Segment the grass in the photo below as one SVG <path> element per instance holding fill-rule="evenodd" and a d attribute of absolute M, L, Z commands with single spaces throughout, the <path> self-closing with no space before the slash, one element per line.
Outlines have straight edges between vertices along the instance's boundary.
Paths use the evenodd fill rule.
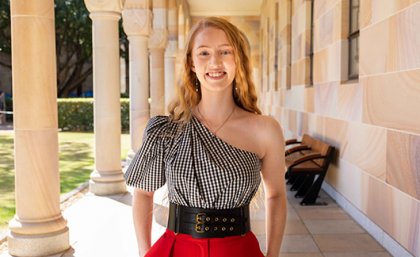
<path fill-rule="evenodd" d="M 94 142 L 94 135 L 90 133 L 59 132 L 59 152 L 60 182 L 60 188 L 62 194 L 69 192 L 88 180 L 91 173 L 94 167 L 94 156 L 93 152 Z M 13 144 L 14 138 L 12 133 L 2 133 L 0 136 L 0 230 L 7 227 L 8 222 L 13 216 L 15 212 L 14 187 L 14 148 Z M 128 134 L 121 135 L 121 160 L 125 159 L 130 146 L 130 138 Z"/>

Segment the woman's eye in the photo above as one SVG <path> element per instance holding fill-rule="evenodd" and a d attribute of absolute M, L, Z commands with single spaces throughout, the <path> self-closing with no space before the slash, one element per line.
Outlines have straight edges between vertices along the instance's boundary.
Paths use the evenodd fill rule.
<path fill-rule="evenodd" d="M 206 51 L 202 51 L 200 52 L 199 53 L 200 56 L 206 56 L 210 54 Z"/>
<path fill-rule="evenodd" d="M 223 55 L 228 55 L 232 53 L 232 51 L 230 50 L 222 50 L 221 53 Z"/>

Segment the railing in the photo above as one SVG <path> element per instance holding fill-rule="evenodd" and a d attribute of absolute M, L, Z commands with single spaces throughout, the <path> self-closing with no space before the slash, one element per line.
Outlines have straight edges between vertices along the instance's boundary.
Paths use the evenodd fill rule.
<path fill-rule="evenodd" d="M 0 110 L 0 125 L 8 123 L 7 122 L 6 116 L 9 115 L 13 115 L 13 112 L 11 111 L 4 111 Z"/>

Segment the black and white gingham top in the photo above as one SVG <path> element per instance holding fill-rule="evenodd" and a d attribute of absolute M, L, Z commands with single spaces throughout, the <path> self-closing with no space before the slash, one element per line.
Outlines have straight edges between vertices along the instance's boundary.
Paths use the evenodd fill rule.
<path fill-rule="evenodd" d="M 166 116 L 157 116 L 150 119 L 146 127 L 142 145 L 132 161 L 125 174 L 126 181 L 129 186 L 137 187 L 147 191 L 153 191 L 161 187 L 167 182 L 169 201 L 176 204 L 193 207 L 223 209 L 239 207 L 250 203 L 258 188 L 261 181 L 260 172 L 261 164 L 256 154 L 235 147 L 225 142 L 210 132 L 194 115 L 191 120 L 184 125 L 173 122 Z"/>

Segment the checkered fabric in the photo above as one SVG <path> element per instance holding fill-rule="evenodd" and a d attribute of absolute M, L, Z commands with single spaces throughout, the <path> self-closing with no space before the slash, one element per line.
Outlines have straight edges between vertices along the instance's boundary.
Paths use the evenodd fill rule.
<path fill-rule="evenodd" d="M 167 182 L 168 188 L 168 197 L 170 202 L 185 206 L 204 208 L 226 209 L 239 207 L 250 203 L 258 188 L 261 181 L 260 172 L 261 164 L 257 154 L 234 147 L 212 134 L 195 116 L 188 122 L 184 124 L 173 122 L 166 116 L 157 116 L 150 119 L 145 130 L 142 146 L 133 159 L 125 174 L 126 181 L 129 186 L 137 187 L 147 191 L 153 191 L 161 187 Z"/>

